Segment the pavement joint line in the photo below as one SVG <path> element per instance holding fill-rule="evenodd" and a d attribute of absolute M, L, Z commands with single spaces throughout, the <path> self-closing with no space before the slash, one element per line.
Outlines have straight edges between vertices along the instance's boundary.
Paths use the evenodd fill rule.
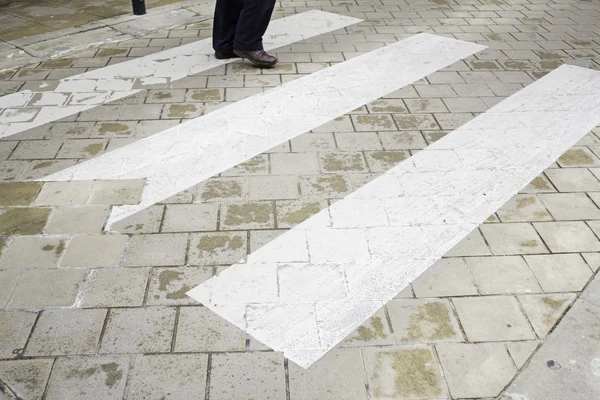
<path fill-rule="evenodd" d="M 93 159 L 40 179 L 42 181 L 52 181 L 130 179 L 147 179 L 140 204 L 113 207 L 108 227 L 129 216 L 253 157 L 285 141 L 298 136 L 354 109 L 414 82 L 486 47 L 475 44 L 424 33 L 414 36 L 295 80 L 273 89 L 250 97 Z"/>
<path fill-rule="evenodd" d="M 35 91 L 27 90 L 0 97 L 0 138 L 4 138 L 96 107 L 100 105 L 128 97 L 151 87 L 157 83 L 173 82 L 210 69 L 236 61 L 236 59 L 219 60 L 215 58 L 211 39 L 205 39 L 121 63 L 104 67 L 60 80 L 58 86 L 52 91 Z M 264 38 L 265 49 L 270 50 L 352 25 L 363 20 L 321 11 L 309 11 L 273 21 Z M 36 96 L 42 99 L 36 101 Z"/>
<path fill-rule="evenodd" d="M 330 350 L 458 243 L 600 122 L 600 72 L 580 67 L 563 65 L 500 103 L 326 209 L 316 214 L 248 256 L 245 262 L 236 264 L 188 292 L 190 296 L 276 351 L 283 351 L 285 356 L 306 369 Z M 398 265 L 404 265 L 401 274 Z"/>

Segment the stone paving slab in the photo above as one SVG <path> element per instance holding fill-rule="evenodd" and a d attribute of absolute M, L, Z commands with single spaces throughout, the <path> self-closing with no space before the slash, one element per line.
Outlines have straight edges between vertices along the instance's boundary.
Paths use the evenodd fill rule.
<path fill-rule="evenodd" d="M 366 20 L 362 23 L 275 50 L 282 66 L 267 72 L 236 62 L 173 82 L 143 89 L 136 95 L 0 140 L 0 388 L 0 397 L 30 399 L 252 398 L 257 399 L 436 399 L 499 398 L 526 400 L 597 397 L 594 357 L 598 353 L 593 331 L 599 305 L 596 275 L 600 266 L 599 214 L 600 128 L 595 128 L 439 261 L 308 370 L 302 369 L 191 300 L 185 293 L 307 219 L 563 63 L 600 69 L 600 9 L 596 1 L 482 1 L 445 0 L 406 2 L 397 0 L 307 1 L 278 1 L 274 19 L 315 8 Z M 295 138 L 121 222 L 115 235 L 103 232 L 111 207 L 137 203 L 143 182 L 28 183 L 245 98 L 423 31 L 486 45 L 487 49 Z M 60 79 L 210 37 L 212 23 L 197 17 L 192 23 L 152 33 L 128 31 L 137 38 L 103 45 L 0 73 L 0 94 L 57 87 Z M 77 29 L 25 39 L 19 46 L 36 46 L 35 40 L 64 45 L 60 35 Z M 202 3 L 179 2 L 175 6 L 203 16 Z M 126 16 L 109 24 L 138 28 Z M 11 51 L 13 44 L 2 43 L 0 52 Z M 83 26 L 100 33 L 106 26 Z M 573 329 L 585 337 L 573 341 Z M 574 382 L 577 392 L 564 392 Z M 61 2 L 61 7 L 73 8 L 72 2 Z"/>

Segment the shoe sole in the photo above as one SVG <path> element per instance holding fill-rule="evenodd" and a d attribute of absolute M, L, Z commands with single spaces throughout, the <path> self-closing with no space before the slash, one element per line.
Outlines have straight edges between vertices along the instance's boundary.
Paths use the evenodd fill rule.
<path fill-rule="evenodd" d="M 234 54 L 243 59 L 247 59 L 248 60 L 252 63 L 257 66 L 264 67 L 274 67 L 277 63 L 277 59 L 276 61 L 272 63 L 268 63 L 257 61 L 243 55 L 244 54 L 235 50 L 234 49 Z"/>
<path fill-rule="evenodd" d="M 215 58 L 220 60 L 225 59 L 241 58 L 236 54 L 232 55 L 216 54 L 215 53 Z"/>

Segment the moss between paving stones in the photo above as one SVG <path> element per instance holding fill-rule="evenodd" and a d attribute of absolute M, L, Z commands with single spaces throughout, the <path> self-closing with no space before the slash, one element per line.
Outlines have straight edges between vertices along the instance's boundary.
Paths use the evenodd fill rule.
<path fill-rule="evenodd" d="M 51 209 L 49 208 L 7 208 L 3 209 L 0 209 L 0 235 L 8 236 L 19 235 L 32 235 L 41 234 L 47 222 Z"/>
<path fill-rule="evenodd" d="M 21 182 L 17 183 L 0 183 L 0 206 L 23 206 L 31 204 L 41 189 L 41 184 L 36 182 Z"/>

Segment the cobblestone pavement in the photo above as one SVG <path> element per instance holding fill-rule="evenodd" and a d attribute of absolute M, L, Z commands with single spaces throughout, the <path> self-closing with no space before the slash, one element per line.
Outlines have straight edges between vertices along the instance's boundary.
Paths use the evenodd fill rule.
<path fill-rule="evenodd" d="M 315 9 L 360 18 L 363 22 L 275 50 L 281 64 L 265 71 L 237 61 L 167 84 L 158 84 L 126 98 L 0 140 L 0 399 L 303 399 L 434 399 L 501 398 L 513 400 L 590 399 L 600 396 L 599 287 L 594 278 L 600 266 L 600 127 L 594 129 L 424 274 L 309 369 L 300 368 L 186 296 L 186 292 L 358 188 L 512 94 L 564 63 L 600 70 L 600 3 L 596 0 L 431 0 L 322 0 L 313 1 L 279 1 L 273 19 Z M 485 45 L 489 48 L 274 148 L 118 223 L 110 234 L 103 231 L 111 206 L 139 203 L 143 180 L 52 182 L 33 181 L 266 90 L 421 32 L 426 32 Z M 0 73 L 2 95 L 33 88 L 54 88 L 60 79 L 210 37 L 212 23 L 204 21 L 81 52 L 67 58 L 49 60 Z M 570 363 L 571 353 L 560 354 L 560 339 L 576 346 L 575 332 L 585 336 L 591 364 Z M 73 7 L 74 2 L 51 0 L 39 2 Z M 49 29 L 61 29 L 44 19 L 35 22 Z M 576 392 L 568 386 L 571 376 L 579 377 Z M 543 391 L 559 380 L 563 385 L 548 393 Z"/>

